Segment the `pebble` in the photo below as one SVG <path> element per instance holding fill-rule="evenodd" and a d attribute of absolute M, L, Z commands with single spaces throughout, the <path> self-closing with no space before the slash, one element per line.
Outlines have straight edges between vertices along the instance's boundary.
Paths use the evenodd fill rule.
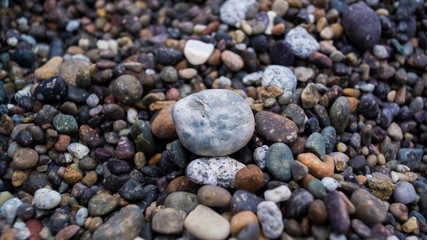
<path fill-rule="evenodd" d="M 218 186 L 227 188 L 231 187 L 232 189 L 234 186 L 234 182 L 236 173 L 241 169 L 245 167 L 245 165 L 232 158 L 228 157 L 204 157 L 192 161 L 187 167 L 187 175 L 193 182 L 201 184 L 217 185 Z"/>
<path fill-rule="evenodd" d="M 243 190 L 237 190 L 236 193 L 235 191 L 231 200 L 231 205 L 230 203 L 232 213 L 237 213 L 239 212 L 248 210 L 254 212 L 255 214 L 257 210 L 257 206 L 263 199 L 247 191 Z"/>
<path fill-rule="evenodd" d="M 254 223 L 258 224 L 258 219 L 256 215 L 253 212 L 249 211 L 242 211 L 232 216 L 230 223 L 230 231 L 232 236 L 236 236 L 242 229 L 250 223 Z"/>
<path fill-rule="evenodd" d="M 177 135 L 175 125 L 172 116 L 172 107 L 166 107 L 159 111 L 159 112 L 151 124 L 151 130 L 154 136 L 161 139 L 173 139 L 177 137 Z"/>
<path fill-rule="evenodd" d="M 260 233 L 260 229 L 259 224 L 254 222 L 250 222 L 240 231 L 237 237 L 238 240 L 254 240 L 258 239 Z"/>
<path fill-rule="evenodd" d="M 146 195 L 146 192 L 142 183 L 138 181 L 133 179 L 130 179 L 124 183 L 120 188 L 118 192 L 119 192 L 120 196 L 129 201 L 136 201 L 143 200 Z"/>
<path fill-rule="evenodd" d="M 255 165 L 251 164 L 250 164 L 245 167 L 241 169 L 236 173 L 234 183 L 234 188 L 237 189 L 241 189 L 246 190 L 250 192 L 255 192 L 259 189 L 264 185 L 264 175 L 261 169 Z"/>
<path fill-rule="evenodd" d="M 267 152 L 266 157 L 266 167 L 271 174 L 276 178 L 281 181 L 288 181 L 292 178 L 291 165 L 294 160 L 291 149 L 286 144 L 282 143 L 276 143 L 271 145 Z"/>
<path fill-rule="evenodd" d="M 298 128 L 296 124 L 291 120 L 287 119 L 287 118 L 275 113 L 264 111 L 262 111 L 257 113 L 255 117 L 256 127 L 256 131 L 263 137 L 269 141 L 274 142 L 281 142 L 286 144 L 290 144 L 294 142 L 297 138 Z"/>
<path fill-rule="evenodd" d="M 214 45 L 209 43 L 207 43 L 197 40 L 188 40 L 185 45 L 184 50 L 184 54 L 187 60 L 193 65 L 201 65 L 205 63 L 209 58 L 212 54 L 214 50 Z"/>
<path fill-rule="evenodd" d="M 34 93 L 35 98 L 40 101 L 45 102 L 56 102 L 60 101 L 64 99 L 66 95 L 67 87 L 66 83 L 63 78 L 58 76 L 53 76 L 55 77 L 51 77 L 44 80 L 35 88 Z"/>
<path fill-rule="evenodd" d="M 41 67 L 37 69 L 36 69 L 34 73 L 36 78 L 40 80 L 45 80 L 45 79 L 57 76 L 60 74 L 60 68 L 63 62 L 63 58 L 61 57 L 53 57 Z"/>
<path fill-rule="evenodd" d="M 303 180 L 307 175 L 309 171 L 308 167 L 300 162 L 298 161 L 293 161 L 291 164 L 291 168 L 292 176 L 293 180 L 298 181 Z"/>
<path fill-rule="evenodd" d="M 71 59 L 64 61 L 64 62 L 61 66 L 60 71 L 60 75 L 67 84 L 76 85 L 76 78 L 77 74 L 81 68 L 86 68 L 90 66 L 89 62 L 85 60 L 76 58 L 71 58 Z"/>
<path fill-rule="evenodd" d="M 178 234 L 182 232 L 184 227 L 184 220 L 187 214 L 184 211 L 172 208 L 166 207 L 166 208 L 159 210 L 154 216 L 152 222 L 152 229 L 157 232 L 163 234 Z"/>
<path fill-rule="evenodd" d="M 129 204 L 121 209 L 118 213 L 114 215 L 106 222 L 97 228 L 93 235 L 93 240 L 110 239 L 115 239 L 119 238 L 128 240 L 132 240 L 140 234 L 144 221 L 144 217 L 139 207 L 133 204 Z"/>
<path fill-rule="evenodd" d="M 84 207 L 82 208 L 81 208 L 77 211 L 76 216 L 76 222 L 79 226 L 83 226 L 88 216 L 88 209 Z"/>
<path fill-rule="evenodd" d="M 42 209 L 47 210 L 55 208 L 59 204 L 61 200 L 61 196 L 57 191 L 46 188 L 41 188 L 36 191 L 34 195 L 35 206 L 39 209 Z"/>
<path fill-rule="evenodd" d="M 295 57 L 291 47 L 285 40 L 280 40 L 275 42 L 275 44 L 271 47 L 270 54 L 271 63 L 273 64 L 285 66 L 289 66 L 293 65 Z"/>
<path fill-rule="evenodd" d="M 321 134 L 323 137 L 325 148 L 325 153 L 327 154 L 331 153 L 335 145 L 336 139 L 336 132 L 335 128 L 331 126 L 328 126 L 324 128 L 323 129 L 321 133 Z"/>
<path fill-rule="evenodd" d="M 291 197 L 285 204 L 283 214 L 284 212 L 285 218 L 292 218 L 299 219 L 306 215 L 311 202 L 313 202 L 314 198 L 312 194 L 303 188 L 298 188 L 300 189 L 296 189 L 292 194 Z"/>
<path fill-rule="evenodd" d="M 316 132 L 314 133 L 312 133 L 307 139 L 305 145 L 306 150 L 307 150 L 315 154 L 323 161 L 325 160 L 325 144 L 323 136 L 320 133 Z"/>
<path fill-rule="evenodd" d="M 111 195 L 106 193 L 101 193 L 103 194 L 98 194 L 89 199 L 88 207 L 89 215 L 93 217 L 96 216 L 102 216 L 106 215 L 110 213 L 116 208 L 118 203 L 115 197 Z"/>
<path fill-rule="evenodd" d="M 398 203 L 409 204 L 416 200 L 416 193 L 414 188 L 412 184 L 408 182 L 404 181 L 399 181 L 395 186 L 394 192 L 393 193 L 393 197 L 395 201 L 396 202 Z"/>
<path fill-rule="evenodd" d="M 168 208 L 172 208 L 176 210 L 180 210 L 186 212 L 184 213 L 188 213 L 190 212 L 199 204 L 197 195 L 191 193 L 183 192 L 174 192 L 170 194 L 166 198 L 165 202 L 165 206 Z"/>
<path fill-rule="evenodd" d="M 266 160 L 266 155 L 268 148 L 268 147 L 266 144 L 255 149 L 253 154 L 253 158 L 256 163 L 260 169 L 264 169 L 266 164 L 265 162 Z"/>
<path fill-rule="evenodd" d="M 363 189 L 358 189 L 352 193 L 351 197 L 351 201 L 356 209 L 356 216 L 366 224 L 371 225 L 378 223 L 382 223 L 386 218 L 387 214 L 387 210 L 382 204 L 380 200 L 372 195 L 367 191 Z"/>
<path fill-rule="evenodd" d="M 321 181 L 323 185 L 326 189 L 328 191 L 333 191 L 337 189 L 340 185 L 340 183 L 335 179 L 331 177 L 323 177 Z"/>
<path fill-rule="evenodd" d="M 72 144 L 68 145 L 67 150 L 69 152 L 75 157 L 79 159 L 81 159 L 88 155 L 90 151 L 88 147 L 82 144 L 76 143 L 70 143 Z"/>
<path fill-rule="evenodd" d="M 237 94 L 228 90 L 223 90 L 216 89 L 212 90 L 206 90 L 186 97 L 175 103 L 172 109 L 172 115 L 175 125 L 177 133 L 182 144 L 189 150 L 197 155 L 206 156 L 225 156 L 235 152 L 247 144 L 252 136 L 255 125 L 253 114 L 248 104 Z"/>
<path fill-rule="evenodd" d="M 17 212 L 18 208 L 24 203 L 22 201 L 15 197 L 14 197 L 7 200 L 1 205 L 0 212 L 2 216 L 6 218 L 6 219 L 9 224 L 13 223 L 13 222 L 16 217 Z"/>
<path fill-rule="evenodd" d="M 59 114 L 55 116 L 53 120 L 53 125 L 58 132 L 58 133 L 63 134 L 72 135 L 78 132 L 78 124 L 76 120 L 73 116 L 69 115 L 61 114 Z"/>
<path fill-rule="evenodd" d="M 294 90 L 295 91 L 297 84 L 297 79 L 293 73 L 289 68 L 283 66 L 277 65 L 269 65 L 265 70 L 263 74 L 262 81 L 262 86 L 274 85 L 278 86 L 282 90 L 284 94 L 292 94 Z"/>
<path fill-rule="evenodd" d="M 316 178 L 314 178 L 310 180 L 307 185 L 307 189 L 315 198 L 324 199 L 326 196 L 326 188 L 325 188 L 320 180 Z"/>
<path fill-rule="evenodd" d="M 187 230 L 196 237 L 202 239 L 223 239 L 227 238 L 230 233 L 230 224 L 227 220 L 210 208 L 203 205 L 199 204 L 193 211 L 189 213 L 187 217 L 185 218 L 184 225 Z"/>
<path fill-rule="evenodd" d="M 335 100 L 335 101 L 330 109 L 329 113 L 331 121 L 332 126 L 336 129 L 336 133 L 341 134 L 345 129 L 346 128 L 350 118 L 350 104 L 347 98 L 345 97 L 340 97 Z"/>
<path fill-rule="evenodd" d="M 257 2 L 254 0 L 246 0 L 242 1 L 236 0 L 227 0 L 222 4 L 219 12 L 220 14 L 221 21 L 222 21 L 227 24 L 233 26 L 237 23 L 245 19 L 246 17 L 247 12 L 251 5 L 253 5 Z"/>
<path fill-rule="evenodd" d="M 311 54 L 319 50 L 320 47 L 318 42 L 303 28 L 301 27 L 297 27 L 292 29 L 287 33 L 285 37 L 285 41 L 291 46 L 293 52 L 294 52 L 295 56 L 302 58 L 306 58 Z"/>
<path fill-rule="evenodd" d="M 113 88 L 113 93 L 115 98 L 119 101 L 125 104 L 130 104 L 134 103 L 141 98 L 141 97 L 143 93 L 143 88 L 140 82 L 134 77 L 130 75 L 122 75 L 114 81 Z"/>
<path fill-rule="evenodd" d="M 279 186 L 279 187 L 269 190 L 268 190 L 264 192 L 264 196 L 266 201 L 270 201 L 276 203 L 287 201 L 291 196 L 291 192 L 289 188 L 286 186 Z"/>
<path fill-rule="evenodd" d="M 363 49 L 368 49 L 372 47 L 379 41 L 381 34 L 381 25 L 378 17 L 373 10 L 369 7 L 363 2 L 361 2 L 350 5 L 343 16 L 342 20 L 342 24 L 344 31 L 348 37 L 350 41 L 357 47 Z M 366 24 L 360 24 L 360 19 L 366 19 Z"/>
<path fill-rule="evenodd" d="M 221 187 L 210 185 L 206 185 L 202 187 L 197 192 L 197 198 L 200 203 L 206 206 L 211 207 L 225 207 L 230 206 L 231 199 L 231 195 L 230 192 L 225 189 Z"/>
<path fill-rule="evenodd" d="M 325 162 L 321 161 L 317 156 L 311 153 L 302 153 L 297 156 L 297 160 L 299 161 L 308 167 L 309 171 L 309 173 L 315 177 L 322 179 L 324 177 L 333 177 L 334 173 L 333 172 L 333 160 L 327 156 L 325 159 Z"/>
<path fill-rule="evenodd" d="M 11 163 L 10 162 L 10 167 L 17 170 L 27 170 L 36 167 L 39 160 L 39 154 L 34 150 L 30 148 L 18 148 L 13 155 L 13 159 Z"/>
<path fill-rule="evenodd" d="M 244 65 L 244 62 L 242 58 L 237 54 L 231 51 L 225 50 L 227 51 L 222 52 L 221 57 L 221 59 L 226 66 L 232 71 L 236 72 L 242 69 Z"/>
<path fill-rule="evenodd" d="M 257 215 L 261 224 L 264 235 L 269 238 L 278 238 L 282 233 L 284 229 L 284 225 L 282 220 L 282 216 L 281 212 L 275 203 L 268 201 L 263 201 L 258 205 L 257 209 Z"/>

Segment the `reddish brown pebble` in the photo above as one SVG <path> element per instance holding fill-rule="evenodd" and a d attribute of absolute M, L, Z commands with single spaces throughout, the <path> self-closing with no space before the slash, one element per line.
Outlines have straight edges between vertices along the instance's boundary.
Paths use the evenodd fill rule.
<path fill-rule="evenodd" d="M 283 116 L 271 112 L 263 111 L 256 114 L 255 118 L 256 124 L 256 128 L 257 132 L 263 136 L 263 137 L 269 141 L 276 142 L 282 142 L 286 144 L 291 144 L 296 140 L 297 136 L 298 128 L 296 124 L 292 121 Z"/>
<path fill-rule="evenodd" d="M 234 185 L 235 189 L 241 189 L 246 190 L 250 192 L 255 192 L 264 185 L 264 176 L 262 171 L 258 166 L 251 164 L 243 168 L 238 171 L 235 176 Z"/>
<path fill-rule="evenodd" d="M 55 144 L 55 149 L 58 151 L 62 152 L 67 151 L 68 144 L 69 146 L 71 141 L 71 140 L 70 136 L 62 134 L 59 134 L 58 136 L 58 140 Z"/>

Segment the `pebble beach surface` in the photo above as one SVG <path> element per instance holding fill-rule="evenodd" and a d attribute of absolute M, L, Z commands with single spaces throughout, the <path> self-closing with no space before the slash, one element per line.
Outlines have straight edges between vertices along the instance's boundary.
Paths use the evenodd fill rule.
<path fill-rule="evenodd" d="M 0 9 L 0 240 L 16 240 L 121 239 L 125 240 L 212 239 L 262 240 L 267 239 L 344 240 L 348 239 L 409 240 L 427 239 L 427 4 L 423 0 L 365 1 L 343 0 L 126 0 L 120 1 L 98 0 L 1 0 Z"/>

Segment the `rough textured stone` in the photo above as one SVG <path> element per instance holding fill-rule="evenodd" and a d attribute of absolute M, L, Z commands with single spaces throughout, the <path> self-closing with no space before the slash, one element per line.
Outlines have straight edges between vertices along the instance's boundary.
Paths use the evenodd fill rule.
<path fill-rule="evenodd" d="M 297 27 L 292 29 L 287 33 L 285 37 L 285 41 L 290 45 L 293 51 L 296 56 L 302 58 L 306 58 L 311 54 L 319 50 L 319 44 L 304 28 L 300 27 Z"/>
<path fill-rule="evenodd" d="M 98 228 L 96 230 L 93 234 L 93 240 L 116 239 L 132 240 L 138 236 L 144 224 L 144 218 L 141 210 L 138 206 L 131 204 L 121 209 L 117 214 L 113 216 L 105 223 Z"/>
<path fill-rule="evenodd" d="M 237 0 L 228 0 L 223 4 L 221 5 L 220 12 L 220 17 L 222 21 L 228 24 L 233 26 L 238 22 L 245 19 L 246 17 L 246 13 L 249 7 L 257 1 L 253 0 L 243 0 L 245 1 Z"/>
<path fill-rule="evenodd" d="M 273 85 L 275 85 L 282 89 L 284 93 L 288 94 L 292 94 L 293 92 L 296 88 L 297 83 L 297 79 L 293 72 L 288 68 L 283 66 L 277 65 L 269 65 L 265 70 L 263 74 L 262 81 L 262 86 Z"/>
<path fill-rule="evenodd" d="M 187 167 L 187 175 L 192 181 L 196 183 L 203 184 L 215 185 L 228 188 L 229 187 L 233 187 L 236 173 L 241 169 L 246 166 L 236 160 L 229 157 L 214 157 L 210 158 L 204 157 L 192 161 Z"/>
<path fill-rule="evenodd" d="M 265 111 L 261 111 L 256 114 L 255 118 L 256 124 L 256 128 L 257 132 L 267 140 L 273 142 L 281 142 L 286 144 L 290 144 L 294 142 L 297 138 L 298 128 L 296 124 L 291 120 L 287 119 L 287 118 L 275 113 Z"/>

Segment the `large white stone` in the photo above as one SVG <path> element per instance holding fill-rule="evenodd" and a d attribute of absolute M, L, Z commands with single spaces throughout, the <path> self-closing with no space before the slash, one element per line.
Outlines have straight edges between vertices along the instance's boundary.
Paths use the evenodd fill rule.
<path fill-rule="evenodd" d="M 36 191 L 34 197 L 35 202 L 35 206 L 40 209 L 51 209 L 55 207 L 59 204 L 61 200 L 61 196 L 60 195 L 57 191 L 46 188 L 41 188 Z"/>
<path fill-rule="evenodd" d="M 188 61 L 193 65 L 200 65 L 205 63 L 212 54 L 214 50 L 214 45 L 209 43 L 207 43 L 197 40 L 188 40 L 185 45 L 184 50 L 184 54 Z"/>
<path fill-rule="evenodd" d="M 247 102 L 239 95 L 233 91 L 221 89 L 213 89 L 211 90 L 205 90 L 188 96 L 175 103 L 172 109 L 172 115 L 178 136 L 181 142 L 187 149 L 196 154 L 202 156 L 226 156 L 239 150 L 247 144 L 253 135 L 255 124 L 254 116 Z"/>

